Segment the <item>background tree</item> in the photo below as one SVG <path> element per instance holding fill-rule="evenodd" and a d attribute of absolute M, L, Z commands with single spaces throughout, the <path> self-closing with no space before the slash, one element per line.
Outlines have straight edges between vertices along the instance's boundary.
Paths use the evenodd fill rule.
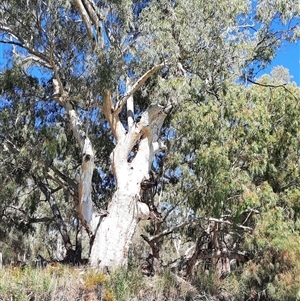
<path fill-rule="evenodd" d="M 293 82 L 273 88 L 278 83 L 277 72 L 281 71 L 282 67 L 274 69 L 275 79 L 264 75 L 253 86 L 232 85 L 220 102 L 206 101 L 196 104 L 189 102 L 182 103 L 174 115 L 170 127 L 174 133 L 166 157 L 165 167 L 167 175 L 164 194 L 160 201 L 174 204 L 182 204 L 177 211 L 177 221 L 181 220 L 190 221 L 189 225 L 179 236 L 181 243 L 179 251 L 177 265 L 182 264 L 182 255 L 185 259 L 186 271 L 192 278 L 199 273 L 203 283 L 204 271 L 217 274 L 215 278 L 217 284 L 219 277 L 227 277 L 218 287 L 223 289 L 225 298 L 234 287 L 237 300 L 280 300 L 285 299 L 296 300 L 299 284 L 299 263 L 297 259 L 299 248 L 298 238 L 299 210 L 299 125 L 299 89 Z M 193 240 L 193 249 L 185 253 Z M 173 252 L 172 259 L 176 253 L 175 247 L 167 252 Z M 195 268 L 196 263 L 201 264 Z"/>
<path fill-rule="evenodd" d="M 14 123 L 17 119 L 15 108 L 28 102 L 28 109 L 31 115 L 22 115 L 23 127 L 17 130 L 25 131 L 31 126 L 22 144 L 27 155 L 23 183 L 30 177 L 44 195 L 48 195 L 56 223 L 64 239 L 66 248 L 72 249 L 63 219 L 51 200 L 57 189 L 62 189 L 78 200 L 78 217 L 90 236 L 91 250 L 90 260 L 92 265 L 103 267 L 112 267 L 126 264 L 132 236 L 139 220 L 148 218 L 153 208 L 141 201 L 141 186 L 150 178 L 151 164 L 159 161 L 160 152 L 166 149 L 164 141 L 169 136 L 161 137 L 161 131 L 165 118 L 172 108 L 183 108 L 185 98 L 214 108 L 216 102 L 220 103 L 227 85 L 238 78 L 254 80 L 255 72 L 273 59 L 276 50 L 284 40 L 296 40 L 299 33 L 297 25 L 300 8 L 293 2 L 287 5 L 281 1 L 275 1 L 273 6 L 266 1 L 256 3 L 241 1 L 202 2 L 168 1 L 105 1 L 75 0 L 71 1 L 5 1 L 0 4 L 0 21 L 1 43 L 7 45 L 8 62 L 2 73 L 1 80 L 6 83 L 2 89 L 3 107 L 8 124 Z M 209 196 L 221 200 L 212 205 L 211 210 L 218 213 L 222 199 L 220 183 L 210 183 L 217 175 L 213 165 L 217 162 L 206 158 L 206 184 L 200 183 L 206 189 Z M 8 147 L 9 124 L 5 125 L 2 137 L 11 156 L 16 142 Z M 216 132 L 214 126 L 221 128 L 219 123 L 208 120 L 203 129 Z M 229 161 L 222 158 L 222 148 L 215 153 L 225 166 Z M 274 24 L 278 21 L 286 27 L 277 31 Z M 108 199 L 103 186 L 109 193 L 114 183 L 115 189 L 113 194 L 108 193 Z M 200 206 L 195 193 L 194 197 L 195 209 Z M 108 212 L 99 212 L 100 205 L 105 206 Z M 21 158 L 22 149 L 18 148 L 17 159 Z M 177 174 L 186 172 L 178 168 Z M 34 147 L 39 145 L 37 156 Z M 79 146 L 80 154 L 75 149 Z"/>

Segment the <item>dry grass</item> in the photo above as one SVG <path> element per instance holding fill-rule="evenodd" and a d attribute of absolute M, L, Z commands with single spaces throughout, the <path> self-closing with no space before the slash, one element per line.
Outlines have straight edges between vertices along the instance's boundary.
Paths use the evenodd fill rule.
<path fill-rule="evenodd" d="M 105 276 L 91 270 L 91 271 L 84 268 L 75 268 L 62 265 L 57 265 L 55 266 L 49 266 L 44 269 L 39 269 L 27 267 L 22 269 L 14 267 L 6 267 L 0 271 L 0 276 L 1 280 L 0 285 L 0 300 L 26 301 L 41 300 L 46 301 L 50 300 L 61 301 L 88 300 L 87 301 L 104 299 L 102 297 L 102 291 L 101 287 L 105 281 Z"/>
<path fill-rule="evenodd" d="M 49 266 L 44 269 L 26 267 L 22 269 L 20 268 L 6 267 L 0 270 L 0 300 L 7 301 L 78 301 L 82 300 L 87 301 L 137 301 L 141 300 L 146 301 L 166 301 L 186 301 L 199 300 L 194 298 L 197 293 L 179 281 L 167 270 L 162 275 L 151 277 L 142 276 L 139 271 L 135 269 L 128 269 L 122 268 L 107 276 L 87 267 L 70 267 L 59 264 L 55 266 Z"/>

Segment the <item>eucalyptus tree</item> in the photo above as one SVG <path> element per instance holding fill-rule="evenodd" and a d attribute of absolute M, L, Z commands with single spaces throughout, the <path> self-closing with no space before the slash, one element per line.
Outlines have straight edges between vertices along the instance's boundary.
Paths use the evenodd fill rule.
<path fill-rule="evenodd" d="M 174 133 L 166 158 L 165 167 L 169 175 L 177 175 L 173 185 L 165 185 L 165 195 L 161 200 L 171 199 L 175 203 L 183 199 L 187 217 L 192 215 L 194 222 L 179 236 L 183 247 L 192 238 L 193 243 L 189 253 L 185 255 L 186 272 L 191 276 L 198 272 L 203 277 L 205 268 L 215 273 L 222 272 L 228 276 L 230 271 L 229 260 L 233 263 L 239 262 L 239 266 L 222 285 L 226 292 L 226 285 L 233 285 L 237 300 L 281 300 L 285 299 L 296 300 L 299 293 L 299 276 L 300 271 L 299 250 L 299 186 L 299 119 L 300 115 L 299 102 L 299 87 L 289 80 L 290 76 L 285 68 L 279 67 L 272 70 L 272 77 L 265 75 L 258 79 L 256 85 L 245 86 L 240 84 L 230 86 L 220 102 L 206 101 L 199 103 L 183 102 L 173 116 L 170 127 Z M 179 263 L 185 248 L 178 255 Z M 195 263 L 200 263 L 196 270 Z"/>
<path fill-rule="evenodd" d="M 226 84 L 241 77 L 245 79 L 255 77 L 255 71 L 270 62 L 283 40 L 296 40 L 299 35 L 298 21 L 299 7 L 295 1 L 288 2 L 281 0 L 252 2 L 239 0 L 230 1 L 116 1 L 79 0 L 69 1 L 1 1 L 0 8 L 0 21 L 1 43 L 6 51 L 7 64 L 3 67 L 2 78 L 14 70 L 20 69 L 25 79 L 31 79 L 35 82 L 30 89 L 12 83 L 1 90 L 6 112 L 30 98 L 32 111 L 36 117 L 32 127 L 38 136 L 42 129 L 38 123 L 53 111 L 52 119 L 44 123 L 44 130 L 51 128 L 52 142 L 42 135 L 39 142 L 48 145 L 47 151 L 57 155 L 47 162 L 46 150 L 37 158 L 28 158 L 32 166 L 43 161 L 44 169 L 39 169 L 39 174 L 44 175 L 51 169 L 56 176 L 52 176 L 52 181 L 59 183 L 57 176 L 67 184 L 63 189 L 70 189 L 78 198 L 78 213 L 82 223 L 89 233 L 92 247 L 90 261 L 93 266 L 114 267 L 126 264 L 133 233 L 140 219 L 148 219 L 153 208 L 148 206 L 142 198 L 141 189 L 150 177 L 152 163 L 156 155 L 166 149 L 161 131 L 166 117 L 185 99 L 197 101 L 209 101 L 206 95 L 212 95 L 218 101 L 226 88 Z M 101 163 L 95 168 L 99 178 L 109 178 L 110 171 L 104 167 L 109 160 L 114 178 L 115 190 L 107 206 L 107 212 L 98 212 L 94 205 L 92 184 L 95 162 Z M 65 151 L 70 150 L 70 143 L 77 146 L 81 165 L 79 176 L 67 169 L 66 156 L 61 154 L 58 141 L 65 141 Z M 24 148 L 28 151 L 33 148 L 33 141 L 27 139 Z M 17 123 L 14 114 L 6 113 L 11 123 Z M 32 121 L 29 117 L 23 116 L 24 128 Z M 282 27 L 279 31 L 274 26 L 278 20 Z M 9 152 L 15 146 L 6 144 Z M 71 129 L 73 138 L 68 137 Z M 8 143 L 5 133 L 2 137 Z M 72 160 L 74 152 L 67 160 Z"/>

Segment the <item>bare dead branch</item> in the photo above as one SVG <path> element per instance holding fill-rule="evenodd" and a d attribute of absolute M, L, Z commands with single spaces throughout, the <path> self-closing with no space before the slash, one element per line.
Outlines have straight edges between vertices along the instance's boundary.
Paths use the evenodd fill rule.
<path fill-rule="evenodd" d="M 261 213 L 257 210 L 253 209 L 249 210 L 244 212 L 247 213 L 248 213 L 246 218 L 243 222 L 242 225 L 244 225 L 249 219 L 253 214 L 257 214 Z"/>
<path fill-rule="evenodd" d="M 51 208 L 53 215 L 54 219 L 56 223 L 60 233 L 63 239 L 65 246 L 67 250 L 71 248 L 72 246 L 68 232 L 66 225 L 62 217 L 58 206 L 48 186 L 39 179 L 33 175 L 33 179 L 40 189 L 45 196 Z"/>
<path fill-rule="evenodd" d="M 205 220 L 211 222 L 220 223 L 225 224 L 245 230 L 249 231 L 253 231 L 253 228 L 238 224 L 235 224 L 227 220 L 220 219 L 214 218 L 207 218 L 199 217 L 201 218 L 197 218 L 186 221 L 165 230 L 153 236 L 149 237 L 147 237 L 143 236 L 144 240 L 148 242 L 148 243 L 159 240 L 160 238 L 170 234 L 179 229 L 192 224 L 200 221 L 201 220 Z"/>
<path fill-rule="evenodd" d="M 162 237 L 174 232 L 175 231 L 186 226 L 191 224 L 192 223 L 196 221 L 194 220 L 192 221 L 186 221 L 175 226 L 167 229 L 153 236 L 149 237 L 142 236 L 146 242 L 147 240 L 148 244 L 150 242 L 159 240 Z"/>
<path fill-rule="evenodd" d="M 41 217 L 39 218 L 31 218 L 29 219 L 29 223 L 42 223 L 51 222 L 55 219 L 54 218 L 46 217 Z"/>
<path fill-rule="evenodd" d="M 65 189 L 63 190 L 68 191 L 72 194 L 75 198 L 75 194 L 73 189 L 69 189 L 69 186 L 67 186 L 55 176 L 53 176 L 49 173 L 48 172 L 47 177 L 52 180 L 57 184 L 60 186 L 54 190 L 51 190 L 51 193 L 54 193 L 60 190 L 61 189 Z M 77 199 L 78 197 L 78 195 L 76 195 Z"/>
<path fill-rule="evenodd" d="M 210 218 L 206 219 L 209 221 L 213 221 L 213 222 L 225 224 L 239 228 L 243 229 L 244 230 L 253 231 L 253 228 L 249 227 L 239 224 L 235 224 L 227 220 L 220 219 L 214 218 Z"/>
<path fill-rule="evenodd" d="M 56 168 L 53 166 L 49 167 L 53 170 L 55 174 L 56 174 L 66 182 L 72 189 L 75 193 L 76 194 L 78 194 L 78 184 L 73 180 L 61 172 Z"/>

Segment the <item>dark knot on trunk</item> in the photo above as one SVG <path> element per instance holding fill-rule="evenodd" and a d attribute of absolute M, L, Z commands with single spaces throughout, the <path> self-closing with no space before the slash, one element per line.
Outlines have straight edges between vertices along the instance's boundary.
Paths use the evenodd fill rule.
<path fill-rule="evenodd" d="M 84 158 L 84 161 L 87 162 L 91 160 L 91 155 L 87 154 L 83 154 Z"/>

